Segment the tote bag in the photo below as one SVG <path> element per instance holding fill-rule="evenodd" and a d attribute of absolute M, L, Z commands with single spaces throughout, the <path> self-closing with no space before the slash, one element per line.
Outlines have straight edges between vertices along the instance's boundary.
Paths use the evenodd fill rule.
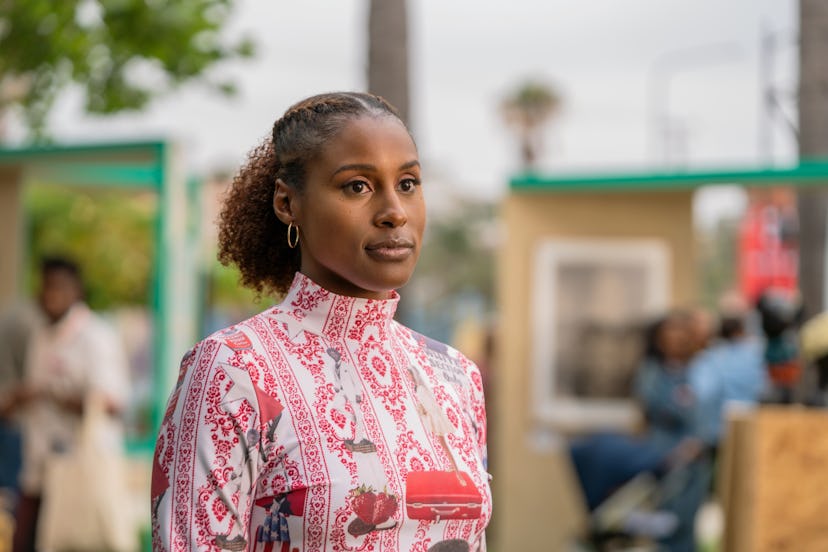
<path fill-rule="evenodd" d="M 131 498 L 127 487 L 123 452 L 101 444 L 99 437 L 103 425 L 107 422 L 101 398 L 91 394 L 85 401 L 84 413 L 77 446 L 66 453 L 52 458 L 47 469 L 37 537 L 38 549 L 49 552 L 94 551 L 131 552 L 138 549 L 138 536 L 130 505 Z"/>

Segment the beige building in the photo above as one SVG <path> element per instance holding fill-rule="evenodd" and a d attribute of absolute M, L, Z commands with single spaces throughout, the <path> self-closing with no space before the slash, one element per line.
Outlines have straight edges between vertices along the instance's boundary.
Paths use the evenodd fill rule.
<path fill-rule="evenodd" d="M 496 385 L 492 391 L 497 417 L 491 422 L 492 470 L 495 509 L 490 539 L 495 550 L 548 551 L 565 550 L 571 539 L 585 528 L 587 513 L 569 461 L 565 439 L 569 434 L 601 429 L 632 430 L 639 422 L 637 409 L 627 397 L 640 344 L 631 336 L 640 335 L 641 324 L 673 306 L 694 304 L 698 279 L 692 216 L 693 189 L 707 184 L 738 183 L 748 186 L 813 183 L 827 174 L 826 165 L 788 170 L 560 178 L 545 179 L 532 176 L 514 179 L 503 209 L 503 237 L 498 270 L 499 326 L 496 367 Z"/>

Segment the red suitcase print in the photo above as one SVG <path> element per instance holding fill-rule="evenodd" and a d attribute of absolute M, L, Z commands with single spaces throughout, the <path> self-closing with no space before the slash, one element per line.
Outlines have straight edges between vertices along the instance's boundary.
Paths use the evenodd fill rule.
<path fill-rule="evenodd" d="M 467 473 L 459 471 L 412 471 L 407 474 L 405 483 L 406 497 L 406 511 L 409 518 L 439 521 L 443 519 L 475 519 L 480 517 L 482 505 L 482 496 Z"/>

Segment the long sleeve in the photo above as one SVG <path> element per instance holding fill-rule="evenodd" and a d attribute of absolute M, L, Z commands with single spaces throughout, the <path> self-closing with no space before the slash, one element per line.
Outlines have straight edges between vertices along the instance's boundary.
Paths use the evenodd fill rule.
<path fill-rule="evenodd" d="M 171 396 L 158 438 L 152 478 L 153 549 L 166 551 L 231 549 L 241 550 L 247 547 L 249 521 L 257 472 L 258 448 L 262 435 L 258 411 L 257 395 L 249 376 L 233 350 L 219 341 L 207 340 L 197 346 L 183 359 L 178 383 Z"/>
<path fill-rule="evenodd" d="M 468 383 L 468 398 L 475 429 L 475 437 L 483 467 L 488 471 L 486 476 L 490 478 L 488 463 L 487 425 L 486 408 L 482 375 L 477 365 L 464 356 L 460 354 L 461 362 L 465 369 Z M 486 552 L 487 548 L 485 533 L 481 531 L 480 539 L 475 543 L 471 543 L 472 549 L 478 552 Z"/>
<path fill-rule="evenodd" d="M 468 389 L 469 401 L 476 431 L 475 437 L 480 451 L 484 466 L 488 467 L 487 444 L 487 426 L 486 409 L 482 377 L 481 373 L 477 365 L 462 355 L 461 360 L 466 371 L 469 387 Z"/>

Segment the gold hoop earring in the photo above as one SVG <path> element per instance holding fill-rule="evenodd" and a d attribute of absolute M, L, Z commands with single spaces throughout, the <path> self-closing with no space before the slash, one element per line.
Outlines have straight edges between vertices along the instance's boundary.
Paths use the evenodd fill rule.
<path fill-rule="evenodd" d="M 298 226 L 295 226 L 291 221 L 287 228 L 287 244 L 289 248 L 293 249 L 298 245 L 299 241 L 299 237 Z M 291 233 L 292 230 L 294 230 L 293 239 Z"/>

